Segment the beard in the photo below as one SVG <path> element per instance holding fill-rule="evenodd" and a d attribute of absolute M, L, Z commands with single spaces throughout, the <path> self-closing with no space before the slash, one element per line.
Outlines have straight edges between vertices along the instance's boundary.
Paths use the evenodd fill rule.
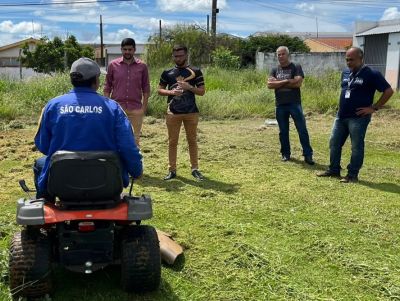
<path fill-rule="evenodd" d="M 186 62 L 188 61 L 184 60 L 180 62 L 179 63 L 177 62 L 174 63 L 179 67 L 183 67 L 186 66 Z"/>
<path fill-rule="evenodd" d="M 133 56 L 132 54 L 125 54 L 124 53 L 123 58 L 127 60 L 131 60 Z"/>

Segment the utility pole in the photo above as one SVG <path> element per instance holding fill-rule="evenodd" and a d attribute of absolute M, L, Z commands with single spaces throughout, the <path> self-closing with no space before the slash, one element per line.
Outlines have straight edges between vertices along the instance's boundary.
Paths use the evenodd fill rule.
<path fill-rule="evenodd" d="M 217 7 L 217 0 L 212 0 L 212 16 L 211 27 L 213 43 L 213 48 L 215 48 L 216 40 L 216 33 L 217 13 L 219 13 L 219 9 Z"/>
<path fill-rule="evenodd" d="M 103 66 L 104 66 L 104 55 L 103 51 L 104 53 L 103 36 L 103 30 L 102 15 L 100 15 L 100 65 Z"/>
<path fill-rule="evenodd" d="M 160 18 L 159 23 L 159 41 L 161 44 L 162 38 L 162 21 Z"/>
<path fill-rule="evenodd" d="M 23 77 L 22 76 L 22 50 L 20 47 L 19 52 L 19 71 L 20 79 L 21 81 Z"/>
<path fill-rule="evenodd" d="M 319 37 L 318 22 L 318 17 L 316 17 L 316 33 L 317 37 L 316 35 L 317 39 Z"/>
<path fill-rule="evenodd" d="M 210 21 L 209 14 L 207 14 L 207 35 L 211 34 L 210 33 L 210 27 L 209 29 L 210 25 L 209 27 L 210 23 L 209 25 Z"/>

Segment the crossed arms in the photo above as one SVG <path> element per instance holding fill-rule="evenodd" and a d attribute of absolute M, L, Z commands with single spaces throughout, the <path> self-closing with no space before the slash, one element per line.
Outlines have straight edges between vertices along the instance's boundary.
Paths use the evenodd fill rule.
<path fill-rule="evenodd" d="M 270 89 L 289 88 L 300 88 L 302 84 L 303 81 L 303 77 L 300 76 L 296 76 L 292 79 L 277 80 L 276 78 L 271 76 L 267 80 L 267 87 Z"/>

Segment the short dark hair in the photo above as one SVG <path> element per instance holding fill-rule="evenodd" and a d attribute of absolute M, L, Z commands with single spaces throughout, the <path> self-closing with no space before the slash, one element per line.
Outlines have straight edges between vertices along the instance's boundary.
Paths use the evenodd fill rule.
<path fill-rule="evenodd" d="M 133 46 L 135 49 L 136 45 L 135 40 L 131 38 L 126 38 L 122 40 L 121 44 L 121 48 L 123 48 L 125 46 Z"/>
<path fill-rule="evenodd" d="M 186 54 L 188 51 L 188 50 L 186 46 L 182 45 L 175 45 L 173 48 L 173 52 L 179 51 L 183 50 Z"/>
<path fill-rule="evenodd" d="M 82 75 L 79 73 L 74 72 L 70 74 L 70 76 L 71 84 L 75 87 L 90 87 L 94 84 L 96 83 L 96 77 L 98 76 L 95 76 L 86 80 L 82 80 Z"/>

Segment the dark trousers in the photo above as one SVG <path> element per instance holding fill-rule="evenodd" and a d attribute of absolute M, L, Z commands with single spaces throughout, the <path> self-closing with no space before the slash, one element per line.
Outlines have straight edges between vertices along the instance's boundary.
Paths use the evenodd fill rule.
<path fill-rule="evenodd" d="M 370 114 L 369 116 L 357 118 L 346 118 L 342 119 L 336 118 L 334 123 L 330 140 L 330 163 L 329 170 L 335 173 L 339 173 L 341 168 L 340 164 L 341 160 L 342 148 L 346 140 L 350 135 L 351 145 L 351 157 L 349 165 L 347 167 L 349 176 L 357 177 L 363 164 L 364 156 L 364 142 L 366 131 L 371 119 Z"/>
<path fill-rule="evenodd" d="M 276 117 L 279 127 L 279 136 L 281 147 L 281 153 L 282 155 L 290 157 L 291 153 L 289 137 L 289 117 L 292 117 L 296 127 L 301 145 L 303 150 L 303 156 L 312 156 L 313 152 L 310 142 L 308 131 L 306 125 L 306 121 L 303 112 L 301 104 L 289 104 L 285 105 L 278 105 L 276 108 Z"/>
<path fill-rule="evenodd" d="M 35 160 L 33 167 L 34 178 L 34 182 L 36 190 L 36 197 L 39 198 L 44 196 L 45 194 L 46 193 L 39 190 L 38 180 L 45 163 L 47 156 L 44 156 Z"/>

